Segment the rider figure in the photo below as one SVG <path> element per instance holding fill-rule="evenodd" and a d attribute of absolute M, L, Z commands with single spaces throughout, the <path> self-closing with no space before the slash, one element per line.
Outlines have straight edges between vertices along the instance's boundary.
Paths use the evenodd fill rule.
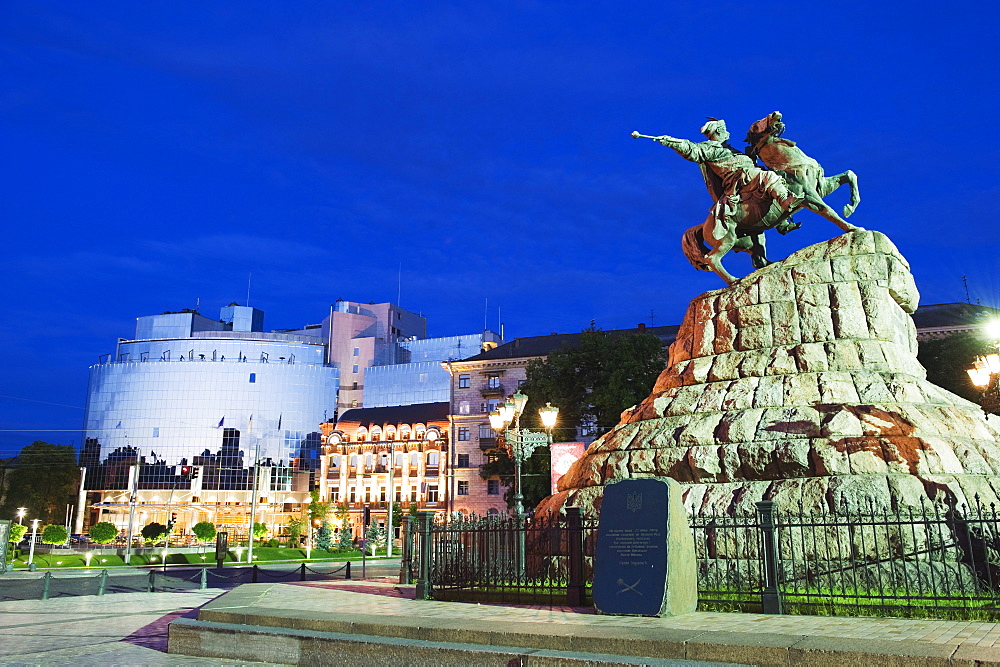
<path fill-rule="evenodd" d="M 699 164 L 708 189 L 716 203 L 711 210 L 710 219 L 722 227 L 712 234 L 721 239 L 724 228 L 730 227 L 745 219 L 759 220 L 766 214 L 773 198 L 784 210 L 791 212 L 803 205 L 804 199 L 792 195 L 781 175 L 758 167 L 752 159 L 727 143 L 730 135 L 726 128 L 725 121 L 712 119 L 699 129 L 709 140 L 702 142 L 693 142 L 664 135 L 655 138 L 660 144 L 671 148 L 684 158 Z"/>

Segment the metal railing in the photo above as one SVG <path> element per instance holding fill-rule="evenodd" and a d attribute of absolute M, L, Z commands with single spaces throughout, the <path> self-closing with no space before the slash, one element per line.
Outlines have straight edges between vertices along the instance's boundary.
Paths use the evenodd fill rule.
<path fill-rule="evenodd" d="M 971 507 L 953 503 L 908 505 L 896 499 L 877 505 L 874 499 L 829 511 L 778 511 L 772 501 L 757 502 L 753 515 L 699 514 L 689 519 L 695 540 L 701 609 L 738 609 L 768 613 L 803 613 L 980 618 L 1000 618 L 1000 508 L 982 503 L 977 495 Z M 580 516 L 577 508 L 568 508 L 567 515 L 535 518 L 497 517 L 436 517 L 424 512 L 408 526 L 404 539 L 404 572 L 416 578 L 418 596 L 440 599 L 567 604 L 585 604 L 590 586 L 597 520 Z"/>
<path fill-rule="evenodd" d="M 596 520 L 583 518 L 577 508 L 569 508 L 568 514 L 539 517 L 469 517 L 420 514 L 415 531 L 409 525 L 404 542 L 416 538 L 416 542 L 404 543 L 404 569 L 417 573 L 417 598 L 432 596 L 437 599 L 560 605 L 582 605 L 588 602 L 593 550 L 596 539 Z"/>

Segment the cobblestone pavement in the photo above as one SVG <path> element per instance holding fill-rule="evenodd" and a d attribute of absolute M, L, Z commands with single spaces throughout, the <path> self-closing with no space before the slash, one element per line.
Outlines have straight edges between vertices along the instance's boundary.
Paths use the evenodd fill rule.
<path fill-rule="evenodd" d="M 222 664 L 219 660 L 166 654 L 167 626 L 170 621 L 181 616 L 194 615 L 196 609 L 224 592 L 221 588 L 177 593 L 135 593 L 57 598 L 44 601 L 26 600 L 0 602 L 0 665 L 161 665 Z"/>

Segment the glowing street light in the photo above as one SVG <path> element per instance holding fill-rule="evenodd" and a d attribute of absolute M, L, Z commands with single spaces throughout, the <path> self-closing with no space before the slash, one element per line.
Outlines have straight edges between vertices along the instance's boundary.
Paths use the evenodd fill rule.
<path fill-rule="evenodd" d="M 27 507 L 18 507 L 16 513 L 19 525 L 23 525 L 23 519 L 27 511 Z"/>

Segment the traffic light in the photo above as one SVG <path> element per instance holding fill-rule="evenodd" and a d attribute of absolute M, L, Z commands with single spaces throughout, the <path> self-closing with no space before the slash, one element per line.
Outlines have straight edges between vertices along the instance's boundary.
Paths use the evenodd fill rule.
<path fill-rule="evenodd" d="M 190 479 L 191 471 L 192 470 L 191 466 L 185 466 L 181 466 L 181 475 L 183 479 Z"/>
<path fill-rule="evenodd" d="M 175 524 L 177 520 L 177 513 L 173 512 L 167 524 L 167 531 L 173 530 L 172 529 Z"/>
<path fill-rule="evenodd" d="M 363 509 L 363 524 L 366 529 L 370 523 L 370 508 L 366 503 Z"/>

